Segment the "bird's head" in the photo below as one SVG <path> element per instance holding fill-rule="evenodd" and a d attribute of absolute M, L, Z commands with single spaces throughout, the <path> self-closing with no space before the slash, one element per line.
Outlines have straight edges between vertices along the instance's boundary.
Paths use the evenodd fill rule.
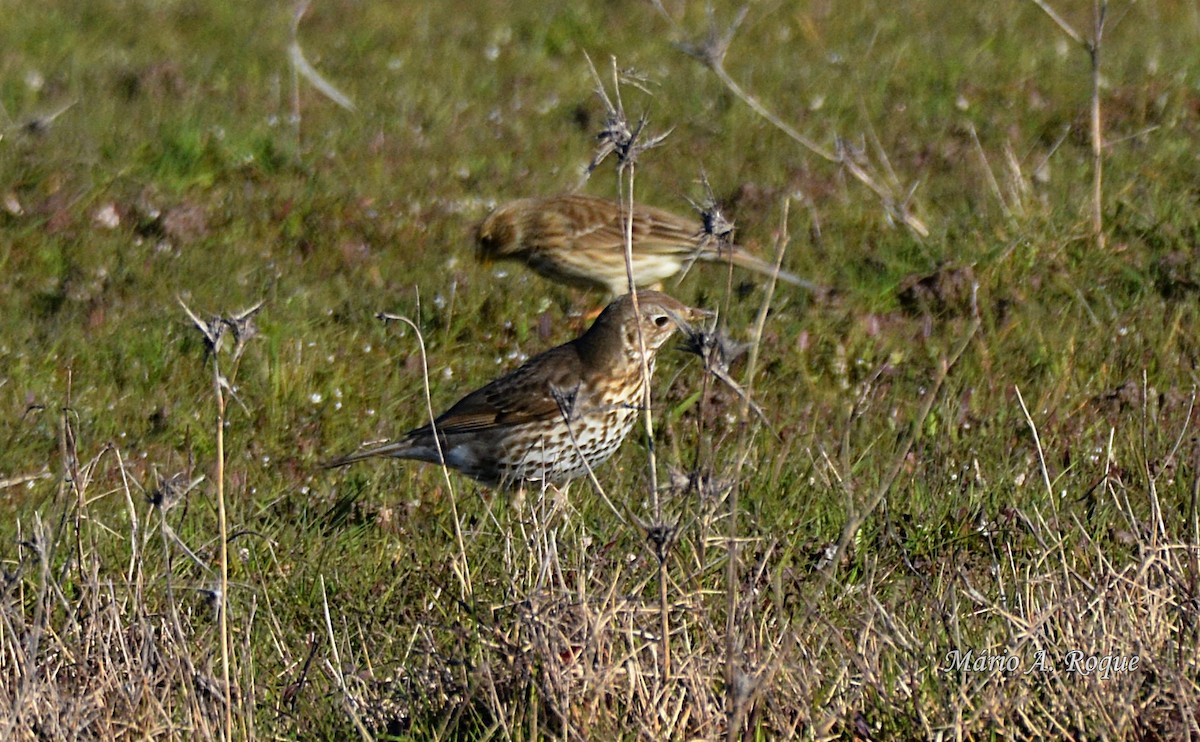
<path fill-rule="evenodd" d="M 636 306 L 632 295 L 627 294 L 616 299 L 610 303 L 596 320 L 595 327 L 615 327 L 620 329 L 614 335 L 620 339 L 627 353 L 637 353 L 640 347 L 639 334 L 647 352 L 653 354 L 664 345 L 677 330 L 687 331 L 692 323 L 711 316 L 711 312 L 691 307 L 667 295 L 656 291 L 644 290 L 638 292 Z"/>
<path fill-rule="evenodd" d="M 518 255 L 523 248 L 520 224 L 511 205 L 497 208 L 478 225 L 476 232 L 476 259 L 480 262 L 487 263 Z"/>

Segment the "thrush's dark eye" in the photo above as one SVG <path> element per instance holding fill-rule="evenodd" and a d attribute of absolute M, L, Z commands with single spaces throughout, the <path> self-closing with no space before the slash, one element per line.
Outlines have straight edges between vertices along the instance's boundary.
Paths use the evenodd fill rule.
<path fill-rule="evenodd" d="M 662 328 L 666 327 L 670 321 L 668 317 L 664 315 L 660 315 L 654 318 L 654 322 L 657 327 Z"/>

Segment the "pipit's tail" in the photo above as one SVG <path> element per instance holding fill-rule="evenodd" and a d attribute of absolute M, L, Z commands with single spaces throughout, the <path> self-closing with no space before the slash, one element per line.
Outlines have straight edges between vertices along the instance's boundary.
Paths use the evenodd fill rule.
<path fill-rule="evenodd" d="M 712 258 L 712 262 L 721 263 L 730 260 L 733 264 L 769 276 L 777 273 L 775 266 L 741 249 L 736 249 L 731 252 L 724 252 Z M 802 278 L 792 273 L 779 269 L 777 275 L 779 280 L 799 287 L 818 295 L 823 295 L 828 292 L 828 288 Z"/>

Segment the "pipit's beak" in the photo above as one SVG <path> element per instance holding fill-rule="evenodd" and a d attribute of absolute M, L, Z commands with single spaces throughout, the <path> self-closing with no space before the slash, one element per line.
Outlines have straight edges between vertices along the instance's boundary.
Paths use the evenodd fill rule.
<path fill-rule="evenodd" d="M 477 225 L 474 231 L 474 246 L 475 258 L 477 262 L 486 266 L 494 263 L 497 252 L 497 238 L 489 221 L 490 215 Z"/>
<path fill-rule="evenodd" d="M 489 266 L 495 261 L 489 252 L 484 249 L 483 240 L 481 236 L 477 236 L 475 240 L 475 246 L 474 255 L 476 262 L 484 266 Z"/>
<path fill-rule="evenodd" d="M 485 248 L 485 238 L 481 235 L 477 235 L 475 241 L 475 258 L 478 263 L 485 265 L 489 265 L 494 262 L 492 251 Z"/>

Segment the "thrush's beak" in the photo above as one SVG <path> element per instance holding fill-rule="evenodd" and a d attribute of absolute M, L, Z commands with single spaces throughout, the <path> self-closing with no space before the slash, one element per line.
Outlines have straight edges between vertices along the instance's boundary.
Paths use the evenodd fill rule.
<path fill-rule="evenodd" d="M 688 307 L 684 313 L 670 313 L 672 318 L 681 330 L 686 334 L 692 333 L 692 324 L 717 316 L 715 312 L 698 308 Z"/>

